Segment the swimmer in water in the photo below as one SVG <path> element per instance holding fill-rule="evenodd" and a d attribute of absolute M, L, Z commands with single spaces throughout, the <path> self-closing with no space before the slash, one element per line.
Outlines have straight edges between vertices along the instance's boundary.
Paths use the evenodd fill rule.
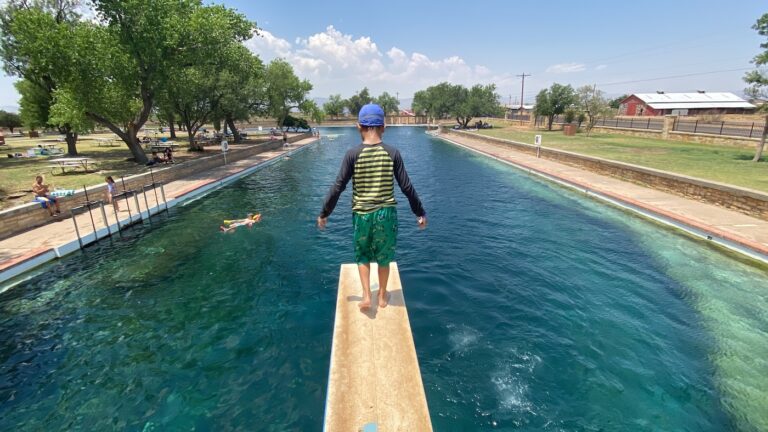
<path fill-rule="evenodd" d="M 220 231 L 225 232 L 234 231 L 237 227 L 244 226 L 252 227 L 254 223 L 260 222 L 261 218 L 261 214 L 257 214 L 249 213 L 246 218 L 242 219 L 234 220 L 225 220 L 224 225 L 220 226 Z"/>

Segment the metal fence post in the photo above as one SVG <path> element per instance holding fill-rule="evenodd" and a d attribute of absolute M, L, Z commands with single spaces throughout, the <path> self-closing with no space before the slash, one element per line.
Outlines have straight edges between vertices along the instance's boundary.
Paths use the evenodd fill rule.
<path fill-rule="evenodd" d="M 615 127 L 618 127 L 618 119 L 619 121 L 618 116 L 615 120 Z"/>
<path fill-rule="evenodd" d="M 633 122 L 634 118 L 633 116 L 630 120 L 630 124 L 629 128 L 633 128 Z"/>
<path fill-rule="evenodd" d="M 718 134 L 722 135 L 722 133 L 724 125 L 724 121 L 721 121 L 721 124 L 720 133 Z"/>
<path fill-rule="evenodd" d="M 647 123 L 646 129 L 649 129 L 650 127 L 650 122 L 651 118 L 649 116 Z"/>
<path fill-rule="evenodd" d="M 749 137 L 752 138 L 752 134 L 754 129 L 754 124 L 756 123 L 752 122 L 751 128 L 750 130 Z"/>
<path fill-rule="evenodd" d="M 698 119 L 696 119 L 696 120 L 693 133 L 696 133 L 697 131 Z"/>

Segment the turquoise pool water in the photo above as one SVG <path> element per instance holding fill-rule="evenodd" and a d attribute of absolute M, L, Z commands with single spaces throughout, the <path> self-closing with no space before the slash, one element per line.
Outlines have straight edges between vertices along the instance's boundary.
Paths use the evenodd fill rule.
<path fill-rule="evenodd" d="M 768 430 L 768 274 L 682 236 L 527 176 L 511 168 L 426 136 L 420 128 L 389 128 L 388 141 L 399 146 L 431 219 L 429 229 L 419 232 L 403 198 L 399 195 L 401 227 L 398 261 L 435 431 L 508 430 L 543 431 L 683 431 Z M 138 227 L 44 268 L 44 272 L 0 295 L 0 430 L 216 430 L 319 431 L 322 423 L 339 264 L 352 261 L 349 191 L 345 192 L 325 232 L 316 231 L 313 222 L 345 150 L 357 142 L 353 129 L 332 129 L 340 135 L 156 219 L 164 222 Z M 225 235 L 216 231 L 221 221 L 253 211 L 263 213 L 263 223 Z"/>

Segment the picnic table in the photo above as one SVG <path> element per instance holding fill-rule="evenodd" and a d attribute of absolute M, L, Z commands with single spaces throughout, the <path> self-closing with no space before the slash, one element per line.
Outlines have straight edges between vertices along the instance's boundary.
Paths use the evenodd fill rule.
<path fill-rule="evenodd" d="M 115 138 L 96 138 L 95 140 L 97 144 L 97 146 L 103 146 L 101 145 L 109 146 L 113 146 L 118 145 L 120 144 L 116 142 Z"/>
<path fill-rule="evenodd" d="M 82 167 L 86 173 L 88 170 L 88 164 L 93 165 L 93 159 L 89 158 L 81 157 L 72 157 L 68 158 L 63 158 L 53 159 L 49 161 L 55 164 L 47 166 L 50 168 L 60 168 L 63 175 L 65 172 L 65 168 L 77 168 Z"/>
<path fill-rule="evenodd" d="M 151 151 L 165 151 L 165 149 L 169 148 L 173 151 L 174 151 L 180 146 L 174 142 L 170 141 L 166 141 L 168 142 L 159 142 L 151 143 L 149 146 Z"/>

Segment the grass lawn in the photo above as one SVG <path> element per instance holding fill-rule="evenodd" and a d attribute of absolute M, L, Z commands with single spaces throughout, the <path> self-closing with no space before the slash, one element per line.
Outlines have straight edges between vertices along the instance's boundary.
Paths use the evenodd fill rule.
<path fill-rule="evenodd" d="M 67 169 L 64 175 L 60 169 L 47 168 L 52 164 L 49 160 L 68 155 L 9 158 L 5 155 L 9 153 L 19 153 L 26 154 L 27 149 L 35 147 L 39 144 L 52 144 L 49 140 L 56 137 L 26 138 L 6 138 L 6 145 L 0 151 L 0 210 L 29 202 L 33 199 L 31 187 L 36 175 L 44 174 L 46 183 L 56 188 L 67 189 L 81 189 L 85 186 L 104 183 L 105 176 L 112 175 L 119 182 L 118 178 L 148 171 L 149 168 L 128 160 L 132 156 L 127 146 L 121 140 L 116 140 L 117 146 L 98 146 L 95 138 L 115 136 L 106 133 L 105 135 L 89 135 L 79 138 L 77 145 L 79 156 L 95 159 L 95 167 L 92 172 L 89 163 L 89 172 L 85 173 L 82 169 Z M 186 143 L 186 133 L 175 141 L 183 148 L 174 154 L 174 160 L 179 161 L 204 155 L 200 153 L 189 153 L 183 149 Z M 62 150 L 66 151 L 66 143 L 56 143 Z"/>
<path fill-rule="evenodd" d="M 753 163 L 754 149 L 720 145 L 712 145 L 644 138 L 618 134 L 592 133 L 590 137 L 580 133 L 575 136 L 566 136 L 560 131 L 534 131 L 506 126 L 492 129 L 479 131 L 480 134 L 533 144 L 535 134 L 542 134 L 542 146 L 638 165 L 732 185 L 768 192 L 768 162 Z"/>

